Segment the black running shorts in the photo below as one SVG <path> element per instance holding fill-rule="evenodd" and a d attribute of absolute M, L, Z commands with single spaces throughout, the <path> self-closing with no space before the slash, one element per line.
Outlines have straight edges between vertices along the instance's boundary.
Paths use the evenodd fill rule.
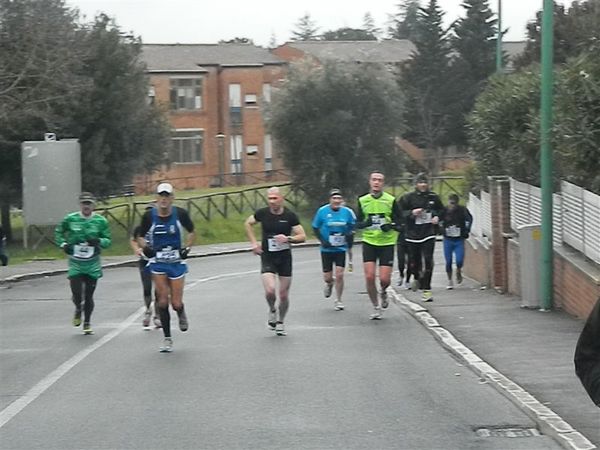
<path fill-rule="evenodd" d="M 393 267 L 394 259 L 395 244 L 384 246 L 376 246 L 363 242 L 362 245 L 363 262 L 377 262 L 379 259 L 379 266 L 388 266 Z"/>
<path fill-rule="evenodd" d="M 292 258 L 291 251 L 287 250 L 279 252 L 263 252 L 261 255 L 261 273 L 273 273 L 285 277 L 292 277 Z"/>
<path fill-rule="evenodd" d="M 346 253 L 345 251 L 341 252 L 321 252 L 322 268 L 324 273 L 332 272 L 334 263 L 338 267 L 345 267 Z"/>

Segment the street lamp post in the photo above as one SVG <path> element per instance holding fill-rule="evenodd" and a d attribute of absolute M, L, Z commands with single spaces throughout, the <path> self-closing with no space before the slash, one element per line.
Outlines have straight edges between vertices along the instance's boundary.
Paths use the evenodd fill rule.
<path fill-rule="evenodd" d="M 219 186 L 224 187 L 224 144 L 225 136 L 221 131 L 216 135 L 218 150 L 218 159 L 219 181 Z"/>
<path fill-rule="evenodd" d="M 552 308 L 553 302 L 553 216 L 552 212 L 553 206 L 553 161 L 551 137 L 553 114 L 553 22 L 554 4 L 553 0 L 544 0 L 543 6 L 541 62 L 542 67 L 541 80 L 541 93 L 540 138 L 541 142 L 540 155 L 540 169 L 542 204 L 541 241 L 541 309 L 548 310 Z"/>
<path fill-rule="evenodd" d="M 496 58 L 496 69 L 497 73 L 501 73 L 503 70 L 503 60 L 502 37 L 503 39 L 502 32 L 502 0 L 498 0 L 498 10 L 497 35 Z"/>

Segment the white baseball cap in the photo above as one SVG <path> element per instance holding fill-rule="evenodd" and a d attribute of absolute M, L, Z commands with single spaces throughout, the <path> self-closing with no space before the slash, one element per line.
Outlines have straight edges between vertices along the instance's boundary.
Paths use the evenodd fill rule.
<path fill-rule="evenodd" d="M 169 183 L 160 183 L 157 188 L 157 192 L 158 194 L 165 193 L 172 194 L 174 190 L 172 185 Z"/>

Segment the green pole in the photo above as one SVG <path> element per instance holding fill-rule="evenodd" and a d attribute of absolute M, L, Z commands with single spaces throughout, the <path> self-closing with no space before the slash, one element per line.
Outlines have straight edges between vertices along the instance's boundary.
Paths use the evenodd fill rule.
<path fill-rule="evenodd" d="M 502 0 L 498 0 L 498 22 L 497 24 L 498 28 L 497 35 L 496 58 L 496 69 L 497 73 L 501 73 L 503 70 L 503 62 L 502 39 Z"/>
<path fill-rule="evenodd" d="M 553 305 L 553 247 L 552 243 L 553 227 L 552 221 L 553 167 L 552 148 L 551 141 L 553 90 L 553 16 L 554 4 L 553 0 L 544 0 L 542 27 L 541 70 L 541 145 L 540 164 L 542 201 L 541 246 L 541 310 L 550 310 Z"/>

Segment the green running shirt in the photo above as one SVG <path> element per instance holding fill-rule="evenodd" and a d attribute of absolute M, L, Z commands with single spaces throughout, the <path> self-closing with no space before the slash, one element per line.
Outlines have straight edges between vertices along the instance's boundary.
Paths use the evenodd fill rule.
<path fill-rule="evenodd" d="M 369 193 L 360 197 L 358 200 L 360 209 L 364 218 L 370 217 L 374 224 L 362 230 L 362 241 L 374 246 L 387 246 L 396 244 L 398 233 L 393 230 L 386 232 L 381 231 L 380 226 L 385 223 L 393 223 L 393 218 L 394 204 L 395 198 L 390 194 L 383 192 L 379 198 L 375 198 Z"/>

